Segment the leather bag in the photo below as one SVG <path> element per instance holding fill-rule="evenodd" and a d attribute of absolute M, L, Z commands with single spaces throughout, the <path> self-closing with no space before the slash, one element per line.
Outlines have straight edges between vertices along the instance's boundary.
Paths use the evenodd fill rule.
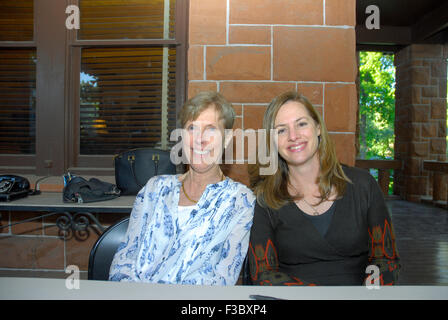
<path fill-rule="evenodd" d="M 29 194 L 30 190 L 30 184 L 27 178 L 15 175 L 0 175 L 0 201 L 9 201 L 25 197 Z"/>
<path fill-rule="evenodd" d="M 110 200 L 114 199 L 120 196 L 120 190 L 113 184 L 100 180 L 96 178 L 92 178 L 88 181 L 82 177 L 78 176 L 74 176 L 68 181 L 64 187 L 63 192 L 63 202 L 87 203 Z"/>
<path fill-rule="evenodd" d="M 170 153 L 171 152 L 152 148 L 136 148 L 116 155 L 114 159 L 116 186 L 121 190 L 121 195 L 136 195 L 144 186 L 151 177 L 164 174 L 176 174 L 176 167 L 170 160 Z"/>

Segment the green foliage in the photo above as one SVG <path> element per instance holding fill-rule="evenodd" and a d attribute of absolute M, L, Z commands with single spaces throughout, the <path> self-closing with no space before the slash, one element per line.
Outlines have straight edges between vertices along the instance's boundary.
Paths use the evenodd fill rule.
<path fill-rule="evenodd" d="M 393 159 L 394 131 L 395 107 L 395 70 L 393 56 L 378 52 L 360 52 L 360 99 L 359 103 L 360 107 L 360 158 L 367 159 Z"/>

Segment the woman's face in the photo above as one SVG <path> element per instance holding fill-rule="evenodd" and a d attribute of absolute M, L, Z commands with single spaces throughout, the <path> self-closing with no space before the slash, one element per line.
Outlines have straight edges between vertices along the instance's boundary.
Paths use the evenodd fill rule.
<path fill-rule="evenodd" d="M 320 134 L 320 129 L 314 120 L 312 119 L 304 105 L 295 101 L 289 101 L 280 107 L 274 122 L 274 128 L 278 130 L 278 151 L 282 158 L 287 162 L 288 166 L 300 166 L 316 160 L 318 161 L 318 137 Z"/>
<path fill-rule="evenodd" d="M 183 151 L 186 156 L 189 163 L 193 170 L 200 172 L 204 172 L 216 165 L 221 157 L 223 148 L 224 126 L 224 121 L 219 119 L 219 114 L 213 106 L 211 106 L 202 111 L 196 120 L 186 122 L 184 129 L 185 138 L 183 136 Z"/>

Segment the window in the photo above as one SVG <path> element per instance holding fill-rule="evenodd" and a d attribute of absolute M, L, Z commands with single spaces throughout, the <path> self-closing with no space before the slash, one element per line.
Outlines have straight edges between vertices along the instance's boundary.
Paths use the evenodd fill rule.
<path fill-rule="evenodd" d="M 113 174 L 113 155 L 132 148 L 145 147 L 158 147 L 166 149 L 170 146 L 169 134 L 176 126 L 176 114 L 185 99 L 186 71 L 187 0 L 92 0 L 6 1 L 0 0 L 0 166 L 2 170 L 43 175 L 60 175 L 67 170 L 94 175 Z M 66 29 L 65 22 L 69 14 L 65 13 L 67 4 L 77 5 L 80 12 L 80 29 Z"/>
<path fill-rule="evenodd" d="M 33 0 L 8 1 L 2 0 L 0 14 L 0 134 L 0 154 L 4 155 L 0 165 L 6 165 L 8 161 L 22 154 L 23 165 L 30 165 L 34 158 L 36 143 L 35 145 L 36 85 L 36 45 L 34 41 L 34 27 Z"/>
<path fill-rule="evenodd" d="M 159 144 L 165 148 L 168 144 L 168 136 L 167 131 L 174 129 L 176 124 L 175 67 L 175 49 L 171 49 L 164 52 L 163 48 L 150 48 L 131 47 L 127 48 L 86 48 L 81 50 L 80 101 L 80 155 L 115 154 L 127 149 L 142 146 L 155 146 Z"/>
<path fill-rule="evenodd" d="M 33 48 L 2 48 L 0 51 L 0 102 L 1 106 L 0 115 L 0 153 L 7 154 L 35 154 L 35 106 L 36 50 Z"/>

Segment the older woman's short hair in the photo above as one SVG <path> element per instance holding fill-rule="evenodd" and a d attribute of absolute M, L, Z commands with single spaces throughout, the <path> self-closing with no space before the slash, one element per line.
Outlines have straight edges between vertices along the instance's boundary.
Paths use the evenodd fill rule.
<path fill-rule="evenodd" d="M 205 91 L 199 93 L 195 96 L 187 101 L 183 106 L 180 112 L 179 117 L 180 124 L 183 129 L 188 121 L 196 120 L 199 116 L 201 112 L 210 107 L 214 107 L 219 114 L 219 119 L 224 121 L 224 129 L 232 129 L 233 127 L 235 116 L 235 112 L 231 104 L 220 93 L 212 91 Z"/>

